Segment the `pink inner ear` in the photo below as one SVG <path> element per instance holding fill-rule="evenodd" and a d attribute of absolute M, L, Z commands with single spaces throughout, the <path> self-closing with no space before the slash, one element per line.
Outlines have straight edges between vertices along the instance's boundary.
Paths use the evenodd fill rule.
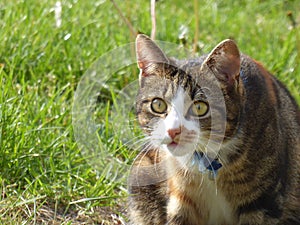
<path fill-rule="evenodd" d="M 138 66 L 140 69 L 144 69 L 145 67 L 144 62 L 142 61 L 138 61 Z"/>
<path fill-rule="evenodd" d="M 224 59 L 220 59 L 220 63 L 219 65 L 218 63 L 216 68 L 220 74 L 224 74 L 227 81 L 230 85 L 234 83 L 234 82 L 238 77 L 240 69 L 240 58 L 234 55 L 228 55 L 224 56 Z"/>
<path fill-rule="evenodd" d="M 218 79 L 224 82 L 226 82 L 230 85 L 234 84 L 234 81 L 238 78 L 240 70 L 240 54 L 238 48 L 235 43 L 231 40 L 226 40 L 222 42 L 211 52 L 206 61 L 206 63 L 210 69 L 214 72 Z"/>
<path fill-rule="evenodd" d="M 168 59 L 167 58 L 163 52 L 155 42 L 145 35 L 141 34 L 137 36 L 136 41 L 136 54 L 137 58 L 138 66 L 140 69 L 144 69 L 150 65 L 151 64 L 160 63 L 165 62 L 163 63 L 168 63 Z"/>

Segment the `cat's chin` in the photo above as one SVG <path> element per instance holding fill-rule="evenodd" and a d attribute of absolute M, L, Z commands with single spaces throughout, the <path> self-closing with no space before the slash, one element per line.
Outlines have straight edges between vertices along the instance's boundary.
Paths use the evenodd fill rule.
<path fill-rule="evenodd" d="M 194 152 L 193 145 L 189 144 L 184 144 L 173 142 L 172 142 L 168 144 L 164 144 L 163 147 L 166 150 L 174 156 L 177 157 L 187 156 L 191 156 L 193 153 Z"/>

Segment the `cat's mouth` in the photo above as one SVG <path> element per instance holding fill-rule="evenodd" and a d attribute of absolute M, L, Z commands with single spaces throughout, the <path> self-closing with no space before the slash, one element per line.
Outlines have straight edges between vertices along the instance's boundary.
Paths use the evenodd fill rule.
<path fill-rule="evenodd" d="M 166 146 L 171 147 L 176 147 L 180 144 L 174 141 L 173 141 Z"/>
<path fill-rule="evenodd" d="M 177 156 L 184 156 L 188 154 L 191 154 L 190 146 L 187 145 L 187 143 L 178 141 L 177 140 L 173 140 L 171 141 L 165 145 L 167 149 L 172 155 Z"/>

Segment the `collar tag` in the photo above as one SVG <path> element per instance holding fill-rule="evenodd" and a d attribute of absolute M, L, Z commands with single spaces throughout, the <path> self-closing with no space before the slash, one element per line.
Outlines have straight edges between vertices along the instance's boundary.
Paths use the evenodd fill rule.
<path fill-rule="evenodd" d="M 217 175 L 217 171 L 222 167 L 222 164 L 217 160 L 219 159 L 212 159 L 207 156 L 206 157 L 203 153 L 195 152 L 192 161 L 192 166 L 196 165 L 198 166 L 198 170 L 202 173 L 209 172 L 209 178 L 211 179 L 215 179 Z"/>

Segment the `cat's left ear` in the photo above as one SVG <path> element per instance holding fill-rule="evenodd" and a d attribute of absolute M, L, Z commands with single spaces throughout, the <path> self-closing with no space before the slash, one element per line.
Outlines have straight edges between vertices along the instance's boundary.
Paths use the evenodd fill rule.
<path fill-rule="evenodd" d="M 202 69 L 206 66 L 210 69 L 219 81 L 226 84 L 226 86 L 231 86 L 235 84 L 235 83 L 239 78 L 240 69 L 241 65 L 240 53 L 238 48 L 236 44 L 233 40 L 227 39 L 218 44 L 212 51 L 206 59 L 202 65 Z"/>

